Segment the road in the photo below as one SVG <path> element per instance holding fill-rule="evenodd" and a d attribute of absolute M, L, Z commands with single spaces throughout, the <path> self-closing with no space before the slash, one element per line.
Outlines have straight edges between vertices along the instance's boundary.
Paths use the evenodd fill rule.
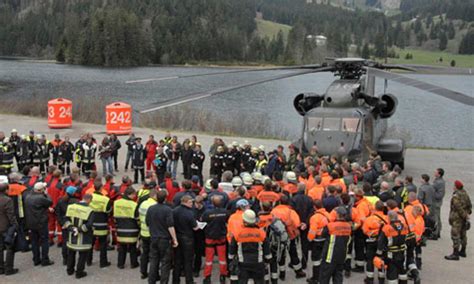
<path fill-rule="evenodd" d="M 439 241 L 430 241 L 423 251 L 423 268 L 421 275 L 423 283 L 474 283 L 473 259 L 474 255 L 472 248 L 474 237 L 474 230 L 468 231 L 468 243 L 467 258 L 456 261 L 445 261 L 443 256 L 451 253 L 450 228 L 448 222 L 449 205 L 454 179 L 462 180 L 471 196 L 474 185 L 474 173 L 472 169 L 474 162 L 474 151 L 425 150 L 417 149 L 407 149 L 406 168 L 403 175 L 410 175 L 414 176 L 416 184 L 420 184 L 420 175 L 427 172 L 431 177 L 435 169 L 441 166 L 446 171 L 447 190 L 442 209 L 443 229 Z M 126 283 L 145 283 L 146 281 L 140 279 L 139 269 L 130 270 L 128 261 L 124 270 L 116 269 L 117 253 L 112 251 L 108 253 L 112 266 L 101 270 L 98 265 L 98 255 L 94 257 L 94 264 L 90 267 L 86 267 L 87 277 L 78 281 L 73 277 L 67 276 L 65 267 L 61 265 L 60 248 L 52 247 L 50 251 L 51 257 L 57 264 L 46 268 L 32 266 L 32 253 L 20 253 L 16 254 L 15 266 L 21 270 L 19 274 L 7 277 L 0 275 L 0 283 L 63 283 L 67 281 L 71 283 L 109 283 L 113 282 Z M 55 132 L 64 135 L 69 135 L 74 142 L 81 133 L 90 132 L 95 134 L 100 142 L 105 130 L 105 126 L 80 123 L 74 123 L 72 129 L 60 130 L 49 130 L 45 119 L 0 114 L 0 130 L 9 133 L 12 128 L 16 128 L 20 134 L 25 134 L 30 130 L 34 130 L 38 133 L 43 133 L 51 138 Z M 274 149 L 278 144 L 289 145 L 288 141 L 269 140 L 237 137 L 223 137 L 224 142 L 229 143 L 235 140 L 242 144 L 245 139 L 253 145 L 264 145 L 267 150 Z M 158 138 L 164 137 L 165 132 L 161 130 L 140 129 L 136 128 L 134 132 L 145 139 L 150 134 L 154 134 Z M 205 153 L 212 143 L 214 136 L 199 133 L 198 140 L 202 143 Z M 345 279 L 345 283 L 363 283 L 364 275 L 360 273 L 353 273 L 352 277 Z M 288 270 L 286 282 L 306 284 L 305 279 L 295 279 L 292 272 Z M 191 133 L 173 131 L 171 135 L 177 135 L 180 141 L 191 136 Z M 218 283 L 218 269 L 213 270 L 213 283 Z M 124 174 L 122 161 L 121 161 L 117 181 Z M 126 150 L 123 146 L 119 155 L 119 160 L 123 159 Z M 199 278 L 195 282 L 199 283 L 203 280 Z M 125 141 L 125 137 L 121 137 L 121 141 Z M 208 173 L 208 167 L 204 172 Z"/>

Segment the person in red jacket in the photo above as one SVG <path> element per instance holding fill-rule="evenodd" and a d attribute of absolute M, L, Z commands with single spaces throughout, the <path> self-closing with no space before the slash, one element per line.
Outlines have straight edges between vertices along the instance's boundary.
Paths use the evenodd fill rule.
<path fill-rule="evenodd" d="M 167 197 L 167 201 L 169 202 L 173 202 L 174 196 L 182 189 L 178 186 L 180 185 L 172 178 L 172 174 L 170 172 L 166 172 L 165 175 L 164 182 L 159 185 L 160 188 L 162 189 L 166 189 L 168 193 Z"/>
<path fill-rule="evenodd" d="M 146 157 L 146 173 L 151 172 L 156 170 L 155 166 L 153 162 L 155 159 L 156 154 L 156 150 L 158 146 L 158 143 L 154 140 L 154 136 L 150 135 L 148 140 L 145 145 Z"/>
<path fill-rule="evenodd" d="M 62 229 L 57 220 L 55 212 L 55 208 L 59 200 L 64 194 L 64 187 L 61 181 L 61 174 L 62 174 L 60 170 L 55 170 L 52 175 L 50 182 L 48 183 L 47 192 L 48 195 L 51 199 L 53 203 L 49 209 L 48 218 L 49 242 L 50 244 L 54 244 L 54 235 L 58 236 L 57 242 L 58 246 L 62 246 Z"/>

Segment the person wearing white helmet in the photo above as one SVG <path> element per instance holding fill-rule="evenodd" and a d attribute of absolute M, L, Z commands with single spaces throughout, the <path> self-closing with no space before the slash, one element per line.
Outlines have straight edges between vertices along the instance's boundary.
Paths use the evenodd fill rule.
<path fill-rule="evenodd" d="M 219 182 L 219 187 L 224 193 L 228 194 L 234 191 L 234 188 L 232 182 L 233 177 L 233 173 L 230 171 L 225 171 L 222 175 L 222 179 L 220 183 Z"/>
<path fill-rule="evenodd" d="M 265 266 L 272 258 L 268 239 L 266 238 L 266 234 L 256 223 L 257 219 L 254 211 L 249 209 L 244 211 L 242 216 L 243 222 L 243 226 L 238 229 L 232 239 L 229 248 L 229 258 L 232 259 L 237 258 L 239 271 L 238 277 L 239 279 L 239 283 L 247 283 L 250 278 L 257 284 L 264 283 L 264 279 L 266 271 Z"/>
<path fill-rule="evenodd" d="M 234 190 L 243 185 L 242 179 L 238 176 L 234 176 L 236 177 L 233 177 L 231 183 L 234 189 Z"/>

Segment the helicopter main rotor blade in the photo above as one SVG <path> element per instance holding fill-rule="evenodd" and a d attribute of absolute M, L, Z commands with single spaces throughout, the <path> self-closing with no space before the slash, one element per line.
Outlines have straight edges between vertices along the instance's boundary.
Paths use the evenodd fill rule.
<path fill-rule="evenodd" d="M 140 83 L 156 81 L 161 81 L 175 79 L 179 79 L 196 77 L 207 76 L 221 75 L 238 73 L 268 71 L 288 70 L 311 69 L 315 69 L 320 68 L 323 66 L 318 64 L 316 65 L 303 65 L 295 66 L 281 67 L 259 68 L 233 70 L 231 70 L 220 72 L 205 73 L 188 75 L 166 76 L 162 77 L 143 79 L 132 80 L 124 82 L 127 84 Z"/>
<path fill-rule="evenodd" d="M 369 71 L 369 75 L 373 75 L 379 77 L 406 85 L 436 94 L 441 96 L 461 103 L 470 106 L 474 106 L 474 98 L 459 92 L 454 91 L 438 86 L 415 79 L 406 77 L 399 74 L 394 73 L 374 68 L 364 67 Z"/>
<path fill-rule="evenodd" d="M 147 113 L 151 112 L 168 107 L 177 105 L 201 99 L 243 88 L 278 80 L 319 72 L 332 71 L 334 67 L 323 67 L 315 69 L 302 71 L 289 74 L 280 75 L 265 79 L 244 84 L 228 87 L 206 92 L 192 94 L 186 95 L 156 103 L 153 107 L 140 111 L 140 113 Z"/>
<path fill-rule="evenodd" d="M 474 75 L 474 70 L 471 68 L 448 67 L 444 66 L 435 66 L 415 64 L 380 64 L 381 69 L 396 69 L 414 72 L 421 74 L 437 74 L 444 75 L 442 74 L 449 75 Z M 378 67 L 377 65 L 373 67 Z M 373 66 L 368 66 L 371 67 Z"/>

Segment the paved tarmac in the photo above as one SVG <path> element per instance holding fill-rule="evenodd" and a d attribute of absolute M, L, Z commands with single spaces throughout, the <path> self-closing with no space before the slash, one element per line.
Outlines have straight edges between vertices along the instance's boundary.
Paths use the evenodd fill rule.
<path fill-rule="evenodd" d="M 473 200 L 472 191 L 474 187 L 474 172 L 472 166 L 474 162 L 474 151 L 427 150 L 413 149 L 408 149 L 406 156 L 406 168 L 402 175 L 412 175 L 415 179 L 415 183 L 419 185 L 420 175 L 427 172 L 431 177 L 435 169 L 441 166 L 446 171 L 447 191 L 442 209 L 442 218 L 443 228 L 440 241 L 430 241 L 423 251 L 423 270 L 421 271 L 422 283 L 474 283 L 474 253 L 472 249 L 474 242 L 474 230 L 468 231 L 468 244 L 467 257 L 458 261 L 444 261 L 444 255 L 450 254 L 452 250 L 452 243 L 450 237 L 450 228 L 448 222 L 449 205 L 454 180 L 459 179 L 463 181 Z M 111 251 L 107 254 L 113 266 L 103 269 L 99 269 L 97 251 L 92 267 L 85 267 L 88 274 L 86 278 L 79 280 L 67 275 L 65 267 L 61 265 L 60 249 L 56 247 L 51 247 L 50 256 L 57 263 L 49 267 L 33 267 L 31 253 L 16 253 L 15 267 L 21 271 L 15 276 L 0 276 L 0 283 L 71 283 L 145 283 L 146 281 L 140 279 L 139 269 L 130 270 L 128 259 L 124 270 L 120 270 L 116 267 L 117 259 L 117 252 Z M 0 114 L 0 130 L 8 134 L 12 128 L 16 128 L 20 134 L 25 134 L 30 130 L 34 130 L 38 133 L 43 133 L 52 138 L 54 133 L 70 136 L 73 142 L 78 138 L 81 133 L 93 132 L 100 142 L 105 130 L 105 126 L 80 123 L 75 123 L 71 129 L 59 130 L 48 129 L 46 119 Z M 236 137 L 223 137 L 224 142 L 229 143 L 235 140 L 242 144 L 245 139 L 253 145 L 264 145 L 267 150 L 273 149 L 280 144 L 286 146 L 291 142 L 283 141 Z M 161 130 L 140 129 L 136 128 L 134 132 L 145 139 L 152 133 L 158 139 L 164 137 L 165 132 Z M 204 134 L 198 134 L 198 139 L 203 145 L 203 149 L 206 154 L 215 136 Z M 363 283 L 364 273 L 353 273 L 351 277 L 344 280 L 345 283 Z M 294 279 L 294 273 L 288 269 L 286 283 L 306 283 L 305 279 Z M 117 182 L 124 173 L 123 168 L 123 160 L 126 148 L 122 147 L 119 156 L 120 164 Z M 191 133 L 172 131 L 172 135 L 177 135 L 180 141 L 191 136 Z M 213 273 L 213 283 L 218 283 L 218 271 L 216 263 Z M 206 160 L 204 173 L 208 173 L 208 160 Z M 197 278 L 195 283 L 201 283 L 203 279 Z M 120 140 L 124 142 L 126 138 L 121 136 Z M 181 164 L 177 170 L 181 173 Z M 100 161 L 97 168 L 101 169 Z"/>

